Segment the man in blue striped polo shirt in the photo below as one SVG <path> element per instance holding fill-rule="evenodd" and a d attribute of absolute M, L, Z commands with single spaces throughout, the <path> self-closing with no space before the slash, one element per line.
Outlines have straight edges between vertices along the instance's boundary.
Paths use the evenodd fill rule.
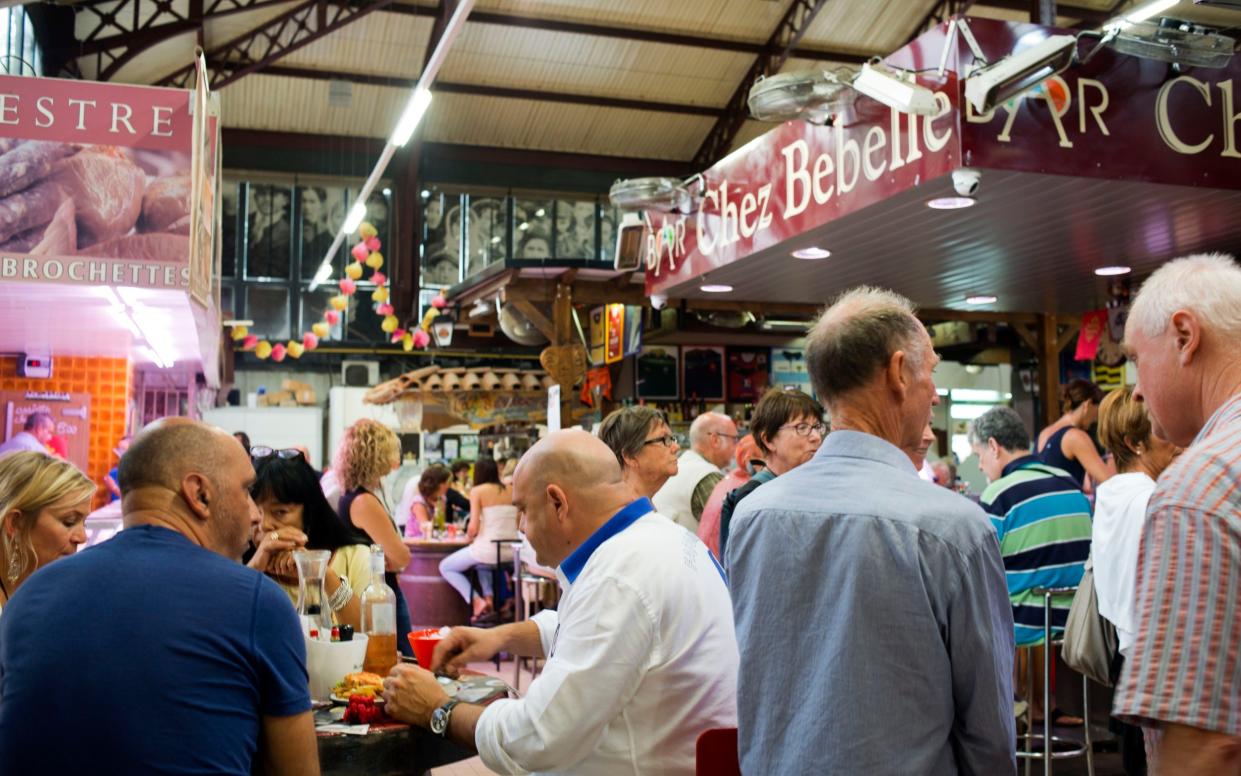
<path fill-rule="evenodd" d="M 1079 584 L 1090 549 L 1091 533 L 1091 506 L 1068 472 L 1043 464 L 1037 456 L 1029 453 L 1030 437 L 1019 415 L 1009 407 L 994 407 L 970 425 L 969 441 L 990 484 L 981 496 L 981 505 L 990 516 L 999 538 L 1013 610 L 1016 646 L 1021 647 L 1039 645 L 1043 642 L 1044 609 L 1042 597 L 1033 591 L 1038 588 L 1075 587 Z M 1053 638 L 1062 633 L 1073 596 L 1067 595 L 1053 598 L 1052 619 Z"/>

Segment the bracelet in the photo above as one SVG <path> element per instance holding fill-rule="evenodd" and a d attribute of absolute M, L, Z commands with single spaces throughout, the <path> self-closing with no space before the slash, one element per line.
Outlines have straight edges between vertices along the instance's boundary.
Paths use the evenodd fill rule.
<path fill-rule="evenodd" d="M 340 575 L 340 583 L 336 591 L 329 596 L 328 604 L 331 611 L 336 612 L 344 608 L 349 602 L 353 596 L 353 592 L 350 583 L 346 577 Z"/>

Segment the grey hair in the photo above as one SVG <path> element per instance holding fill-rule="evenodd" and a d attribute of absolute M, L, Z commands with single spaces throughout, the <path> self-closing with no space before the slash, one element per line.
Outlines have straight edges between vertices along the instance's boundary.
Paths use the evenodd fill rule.
<path fill-rule="evenodd" d="M 29 432 L 37 429 L 44 425 L 48 425 L 55 426 L 55 419 L 49 412 L 37 411 L 30 414 L 26 419 L 24 423 L 23 430 Z"/>
<path fill-rule="evenodd" d="M 868 286 L 861 286 L 841 294 L 821 315 L 812 328 L 807 339 L 806 360 L 809 376 L 818 395 L 830 403 L 847 393 L 864 385 L 887 364 L 896 351 L 903 350 L 914 369 L 920 367 L 927 350 L 920 341 L 920 335 L 925 335 L 925 328 L 916 316 L 916 308 L 910 300 L 889 290 Z"/>
<path fill-rule="evenodd" d="M 1187 310 L 1196 314 L 1206 328 L 1226 338 L 1241 338 L 1241 268 L 1232 256 L 1220 253 L 1188 255 L 1166 263 L 1152 274 L 1141 287 L 1133 303 L 1128 321 L 1147 337 L 1156 337 L 1165 331 L 1173 314 L 1179 310 Z"/>
<path fill-rule="evenodd" d="M 1000 447 L 1011 452 L 1028 452 L 1030 448 L 1030 436 L 1020 415 L 1011 407 L 997 406 L 989 410 L 971 422 L 968 429 L 968 440 L 971 445 L 985 445 L 990 439 L 994 439 Z"/>
<path fill-rule="evenodd" d="M 646 435 L 652 427 L 661 423 L 666 424 L 666 416 L 662 411 L 648 406 L 636 405 L 621 408 L 611 413 L 604 419 L 599 428 L 598 436 L 613 452 L 622 470 L 626 468 L 625 458 L 636 458 L 645 445 Z"/>
<path fill-rule="evenodd" d="M 691 424 L 689 431 L 689 439 L 691 446 L 697 446 L 708 443 L 712 432 L 717 431 L 720 424 L 727 420 L 727 416 L 714 412 L 704 412 L 696 417 Z"/>

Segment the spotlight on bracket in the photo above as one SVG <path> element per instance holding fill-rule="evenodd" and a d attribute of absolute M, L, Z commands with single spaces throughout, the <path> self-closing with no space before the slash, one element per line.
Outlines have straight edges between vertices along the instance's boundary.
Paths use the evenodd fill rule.
<path fill-rule="evenodd" d="M 1236 42 L 1233 38 L 1215 33 L 1212 29 L 1175 19 L 1163 18 L 1155 22 L 1141 22 L 1124 24 L 1113 31 L 1110 42 L 1111 47 L 1118 52 L 1132 56 L 1166 62 L 1180 67 L 1225 68 L 1231 60 Z"/>
<path fill-rule="evenodd" d="M 967 99 L 979 113 L 989 112 L 999 105 L 1030 90 L 1049 78 L 1067 69 L 1073 61 L 1076 51 L 1076 37 L 1068 35 L 1053 35 L 1030 47 L 970 73 L 966 79 L 965 94 Z"/>
<path fill-rule="evenodd" d="M 617 181 L 610 189 L 609 198 L 612 205 L 626 211 L 634 211 L 645 210 L 669 213 L 689 214 L 695 212 L 697 205 L 697 198 L 691 188 L 694 183 L 701 181 L 701 177 L 697 175 L 685 181 L 664 177 L 641 178 Z"/>
<path fill-rule="evenodd" d="M 852 85 L 857 91 L 900 112 L 929 116 L 937 113 L 938 109 L 933 91 L 916 83 L 913 73 L 891 67 L 879 61 L 865 63 L 861 70 L 853 80 Z"/>
<path fill-rule="evenodd" d="M 836 115 L 853 102 L 855 94 L 847 78 L 843 78 L 833 71 L 813 70 L 788 73 L 760 79 L 751 87 L 748 97 L 748 104 L 751 116 L 760 121 L 780 122 L 799 119 L 818 125 L 830 125 Z"/>

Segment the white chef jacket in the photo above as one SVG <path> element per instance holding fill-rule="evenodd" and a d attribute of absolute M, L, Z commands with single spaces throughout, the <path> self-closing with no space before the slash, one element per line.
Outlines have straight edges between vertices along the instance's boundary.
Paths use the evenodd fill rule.
<path fill-rule="evenodd" d="M 739 660 L 730 600 L 722 568 L 696 536 L 656 512 L 647 498 L 638 499 L 617 513 L 556 569 L 564 592 L 557 611 L 544 611 L 535 617 L 547 662 L 523 699 L 493 702 L 480 716 L 474 742 L 485 765 L 499 773 L 643 774 L 693 774 L 697 736 L 707 729 L 736 726 L 736 682 Z"/>

